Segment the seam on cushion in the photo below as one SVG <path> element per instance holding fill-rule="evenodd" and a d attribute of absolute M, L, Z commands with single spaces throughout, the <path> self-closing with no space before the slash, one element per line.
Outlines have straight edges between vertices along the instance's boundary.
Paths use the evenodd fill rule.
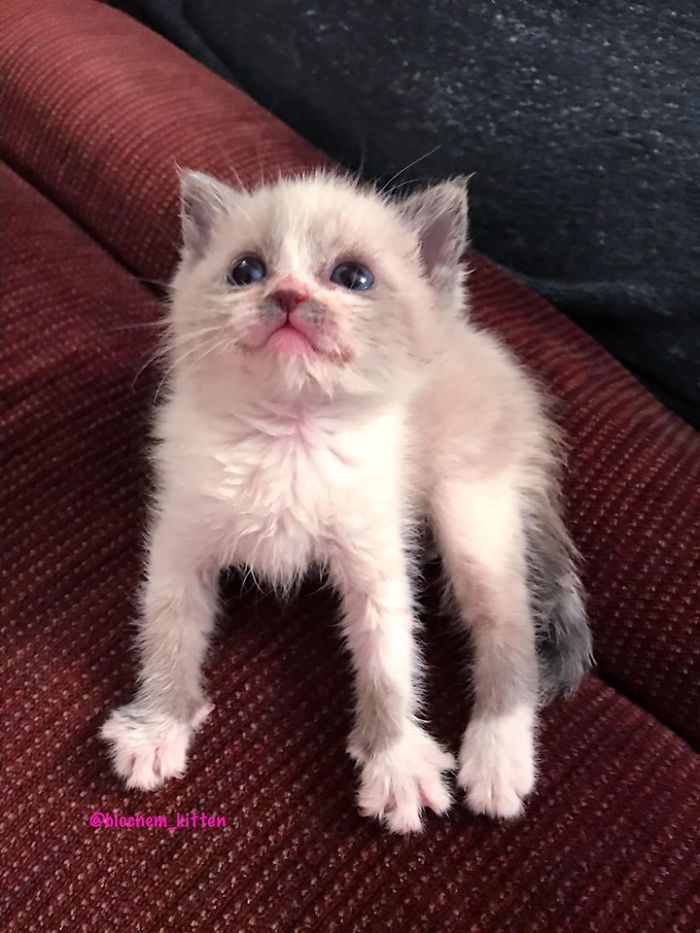
<path fill-rule="evenodd" d="M 663 728 L 674 735 L 680 740 L 695 754 L 700 754 L 700 747 L 686 735 L 660 718 L 632 693 L 620 685 L 619 681 L 607 671 L 596 666 L 591 675 L 633 705 L 642 710 Z"/>
<path fill-rule="evenodd" d="M 17 164 L 7 152 L 1 152 L 0 158 L 10 171 L 23 181 L 35 191 L 49 204 L 58 211 L 78 229 L 117 266 L 121 269 L 152 298 L 163 298 L 167 293 L 165 283 L 159 283 L 142 277 L 112 250 L 109 244 L 105 242 L 53 196 L 41 182 L 41 177 Z"/>

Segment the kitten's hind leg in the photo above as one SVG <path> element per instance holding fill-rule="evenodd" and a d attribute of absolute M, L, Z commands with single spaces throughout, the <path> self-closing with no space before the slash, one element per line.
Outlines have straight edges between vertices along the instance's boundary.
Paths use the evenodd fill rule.
<path fill-rule="evenodd" d="M 184 771 L 192 735 L 211 710 L 202 690 L 201 670 L 215 614 L 215 581 L 213 575 L 197 566 L 186 543 L 188 535 L 164 518 L 156 529 L 152 542 L 138 638 L 140 658 L 139 688 L 133 701 L 113 712 L 101 729 L 101 736 L 109 745 L 114 769 L 130 788 L 153 789 L 169 778 L 181 776 Z"/>
<path fill-rule="evenodd" d="M 473 713 L 461 743 L 459 781 L 471 810 L 497 817 L 513 817 L 521 812 L 523 799 L 532 790 L 535 778 L 534 731 L 538 695 L 535 632 L 527 588 L 525 544 L 517 492 L 504 476 L 501 480 L 469 484 L 445 481 L 435 493 L 432 510 L 445 567 L 464 624 L 469 628 L 473 647 Z"/>

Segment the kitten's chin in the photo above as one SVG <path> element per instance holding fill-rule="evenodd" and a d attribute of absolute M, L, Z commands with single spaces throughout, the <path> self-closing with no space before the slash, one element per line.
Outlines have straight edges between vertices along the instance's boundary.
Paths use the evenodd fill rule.
<path fill-rule="evenodd" d="M 333 394 L 343 369 L 330 355 L 315 347 L 303 336 L 290 329 L 288 333 L 277 331 L 261 346 L 241 345 L 243 354 L 233 368 L 246 382 L 255 387 L 254 391 L 262 396 L 275 395 L 281 391 L 287 396 L 312 389 L 321 391 L 323 395 Z"/>

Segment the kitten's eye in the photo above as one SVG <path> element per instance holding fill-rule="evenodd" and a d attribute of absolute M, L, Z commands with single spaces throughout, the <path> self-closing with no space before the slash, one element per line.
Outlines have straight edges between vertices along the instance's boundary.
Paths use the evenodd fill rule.
<path fill-rule="evenodd" d="M 237 287 L 246 287 L 261 281 L 266 277 L 266 267 L 262 259 L 254 255 L 247 255 L 236 261 L 231 267 L 227 275 L 227 282 L 231 285 Z"/>
<path fill-rule="evenodd" d="M 336 266 L 331 275 L 331 281 L 336 284 L 348 289 L 364 291 L 370 289 L 374 282 L 374 277 L 370 271 L 358 263 L 354 262 L 344 262 Z"/>

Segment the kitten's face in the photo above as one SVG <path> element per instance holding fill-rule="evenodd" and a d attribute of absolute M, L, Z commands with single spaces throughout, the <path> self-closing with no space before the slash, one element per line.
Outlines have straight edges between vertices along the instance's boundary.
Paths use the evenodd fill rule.
<path fill-rule="evenodd" d="M 264 386 L 293 390 L 316 384 L 328 393 L 341 384 L 376 388 L 396 381 L 428 357 L 440 309 L 424 258 L 419 228 L 404 208 L 329 174 L 284 181 L 249 193 L 236 191 L 198 174 L 188 173 L 183 180 L 183 261 L 173 284 L 174 361 L 218 381 L 243 377 L 260 380 Z"/>

